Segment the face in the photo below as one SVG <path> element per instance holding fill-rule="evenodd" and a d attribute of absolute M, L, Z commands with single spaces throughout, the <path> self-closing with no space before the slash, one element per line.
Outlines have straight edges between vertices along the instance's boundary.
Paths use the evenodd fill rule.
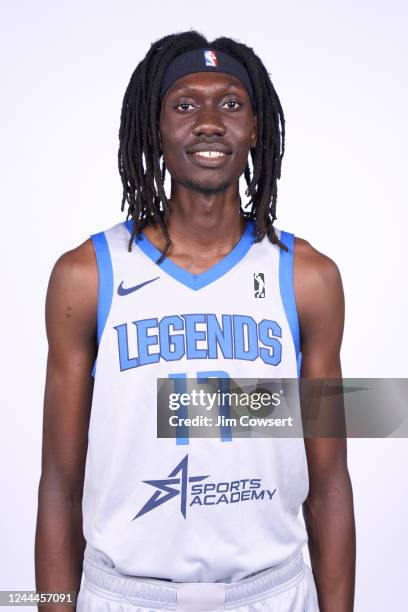
<path fill-rule="evenodd" d="M 244 171 L 249 151 L 256 143 L 256 121 L 248 93 L 241 81 L 232 75 L 221 73 L 200 72 L 188 75 L 175 81 L 166 93 L 161 105 L 160 128 L 161 145 L 166 166 L 171 176 L 174 188 L 179 183 L 188 188 L 205 193 L 215 193 L 223 191 L 236 182 Z"/>

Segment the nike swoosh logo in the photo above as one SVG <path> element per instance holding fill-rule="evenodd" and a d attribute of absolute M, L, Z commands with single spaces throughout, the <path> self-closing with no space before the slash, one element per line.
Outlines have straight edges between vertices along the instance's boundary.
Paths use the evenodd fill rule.
<path fill-rule="evenodd" d="M 140 289 L 146 285 L 160 278 L 161 277 L 155 277 L 155 278 L 145 281 L 135 286 L 127 288 L 123 287 L 123 280 L 120 284 L 117 289 L 117 293 L 121 296 L 125 296 L 136 291 Z"/>

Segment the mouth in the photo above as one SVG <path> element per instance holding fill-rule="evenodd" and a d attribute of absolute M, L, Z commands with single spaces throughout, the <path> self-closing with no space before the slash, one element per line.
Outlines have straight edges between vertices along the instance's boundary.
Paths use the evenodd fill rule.
<path fill-rule="evenodd" d="M 204 151 L 198 151 L 193 153 L 189 153 L 194 157 L 199 158 L 209 159 L 213 159 L 226 157 L 227 153 L 219 151 L 211 150 L 202 150 Z"/>
<path fill-rule="evenodd" d="M 200 143 L 187 150 L 187 154 L 194 163 L 203 167 L 215 167 L 223 164 L 231 154 L 233 152 L 224 145 L 220 143 L 206 144 Z"/>

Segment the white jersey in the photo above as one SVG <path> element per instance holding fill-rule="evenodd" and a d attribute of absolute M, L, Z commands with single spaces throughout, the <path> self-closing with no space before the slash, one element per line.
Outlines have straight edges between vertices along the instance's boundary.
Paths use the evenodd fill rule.
<path fill-rule="evenodd" d="M 297 378 L 299 369 L 299 332 L 293 285 L 294 235 L 276 229 L 277 234 L 288 247 L 287 253 L 266 239 L 254 244 L 252 223 L 248 223 L 240 241 L 221 261 L 202 274 L 193 275 L 167 258 L 158 265 L 159 252 L 143 234 L 128 251 L 131 226 L 129 221 L 92 236 L 99 270 L 98 345 L 83 498 L 83 521 L 87 550 L 93 558 L 98 555 L 122 574 L 183 582 L 232 582 L 284 562 L 297 553 L 308 540 L 299 512 L 309 487 L 304 438 L 231 438 L 223 427 L 218 438 L 193 438 L 185 428 L 177 438 L 157 438 L 157 379 L 171 377 L 182 390 L 186 378 Z"/>

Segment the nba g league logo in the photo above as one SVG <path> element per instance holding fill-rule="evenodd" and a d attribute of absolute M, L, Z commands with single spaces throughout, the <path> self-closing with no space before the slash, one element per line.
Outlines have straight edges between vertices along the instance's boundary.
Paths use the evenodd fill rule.
<path fill-rule="evenodd" d="M 254 297 L 257 298 L 265 298 L 265 280 L 264 273 L 259 272 L 255 272 L 253 276 L 254 280 Z"/>

